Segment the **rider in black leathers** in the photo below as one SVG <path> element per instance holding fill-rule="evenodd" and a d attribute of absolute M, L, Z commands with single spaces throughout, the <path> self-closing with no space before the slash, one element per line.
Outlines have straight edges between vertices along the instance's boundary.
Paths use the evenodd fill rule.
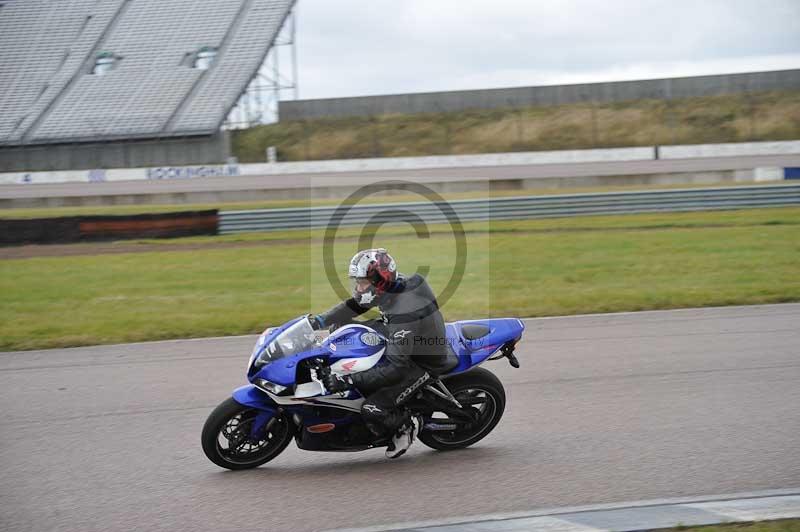
<path fill-rule="evenodd" d="M 381 318 L 366 323 L 385 336 L 388 342 L 385 354 L 377 365 L 365 371 L 346 376 L 327 374 L 323 380 L 329 391 L 334 392 L 354 387 L 367 397 L 362 408 L 362 415 L 369 429 L 378 437 L 394 436 L 386 455 L 392 458 L 400 456 L 414 440 L 419 430 L 419 420 L 409 417 L 401 405 L 433 377 L 453 368 L 454 359 L 446 344 L 445 325 L 434 294 L 425 279 L 417 273 L 409 277 L 396 273 L 395 263 L 384 248 L 360 251 L 352 258 L 349 274 L 355 285 L 354 296 L 311 320 L 318 327 L 340 327 L 377 305 L 381 313 Z"/>

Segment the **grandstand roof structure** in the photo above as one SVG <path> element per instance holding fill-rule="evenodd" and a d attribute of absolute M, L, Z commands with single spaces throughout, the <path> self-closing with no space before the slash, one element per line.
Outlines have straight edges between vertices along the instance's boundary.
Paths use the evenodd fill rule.
<path fill-rule="evenodd" d="M 255 78 L 295 4 L 293 0 L 0 0 L 0 145 L 9 146 L 206 135 L 216 133 L 251 81 Z"/>

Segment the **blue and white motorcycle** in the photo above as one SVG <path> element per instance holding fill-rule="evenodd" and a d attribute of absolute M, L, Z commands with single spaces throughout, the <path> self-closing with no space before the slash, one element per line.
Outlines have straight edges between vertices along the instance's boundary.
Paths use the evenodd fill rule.
<path fill-rule="evenodd" d="M 202 430 L 202 447 L 208 458 L 220 467 L 235 470 L 257 467 L 275 458 L 294 440 L 300 449 L 315 451 L 358 451 L 388 445 L 388 440 L 376 439 L 363 422 L 360 411 L 364 398 L 357 390 L 329 394 L 317 375 L 325 370 L 344 375 L 367 370 L 379 362 L 386 348 L 386 339 L 367 325 L 352 324 L 339 328 L 326 338 L 314 331 L 307 316 L 302 316 L 276 328 L 269 328 L 260 336 L 249 360 L 247 375 L 251 384 L 238 388 L 210 414 Z M 446 325 L 446 338 L 451 356 L 451 369 L 418 390 L 415 396 L 403 404 L 411 413 L 422 416 L 424 422 L 419 437 L 424 444 L 437 450 L 449 450 L 467 447 L 486 437 L 501 419 L 506 401 L 504 388 L 495 374 L 477 366 L 487 360 L 506 358 L 513 367 L 520 367 L 513 350 L 523 334 L 524 325 L 519 319 L 506 318 L 455 322 Z"/>

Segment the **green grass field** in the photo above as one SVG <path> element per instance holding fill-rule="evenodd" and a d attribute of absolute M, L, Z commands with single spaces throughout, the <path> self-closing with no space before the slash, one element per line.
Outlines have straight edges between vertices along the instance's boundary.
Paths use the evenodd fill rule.
<path fill-rule="evenodd" d="M 277 146 L 279 159 L 288 161 L 326 159 L 436 155 L 573 149 L 772 140 L 800 139 L 800 90 L 700 97 L 670 100 L 648 99 L 603 104 L 577 103 L 546 107 L 514 108 L 406 115 L 385 115 L 370 117 L 351 117 L 282 122 L 234 132 L 233 139 L 234 152 L 241 162 L 263 162 L 267 146 Z"/>
<path fill-rule="evenodd" d="M 665 529 L 664 532 L 673 531 L 710 532 L 800 532 L 800 520 L 796 519 L 785 519 L 787 520 L 757 522 L 751 523 L 735 523 L 716 525 L 693 527 L 678 527 L 671 529 Z"/>
<path fill-rule="evenodd" d="M 447 319 L 510 315 L 535 316 L 740 304 L 800 301 L 800 208 L 778 208 L 765 210 L 554 219 L 519 222 L 471 223 L 467 225 L 467 266 L 462 283 L 443 309 Z M 0 313 L 0 350 L 13 350 L 188 337 L 251 333 L 304 312 L 323 310 L 337 299 L 320 269 L 321 232 L 258 234 L 162 241 L 166 250 L 155 252 L 0 260 L 0 290 L 4 297 Z M 456 248 L 446 227 L 433 227 L 429 239 L 419 239 L 400 226 L 380 230 L 375 241 L 389 248 L 406 272 L 430 265 L 429 281 L 437 292 L 442 289 L 450 277 Z M 340 271 L 358 246 L 356 234 L 350 229 L 334 249 Z M 241 247 L 213 248 L 215 242 L 247 242 Z M 207 243 L 209 248 L 180 250 L 183 243 Z"/>

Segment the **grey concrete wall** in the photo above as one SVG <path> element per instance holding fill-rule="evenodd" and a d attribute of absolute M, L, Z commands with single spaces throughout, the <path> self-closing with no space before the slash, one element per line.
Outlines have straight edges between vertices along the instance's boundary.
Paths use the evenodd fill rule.
<path fill-rule="evenodd" d="M 361 186 L 316 186 L 311 188 L 301 187 L 278 189 L 225 190 L 131 194 L 127 193 L 89 196 L 61 196 L 14 198 L 0 198 L 0 209 L 55 207 L 100 206 L 152 204 L 221 203 L 227 202 L 326 199 L 343 199 L 358 190 Z M 569 193 L 569 187 L 579 187 L 669 184 L 714 184 L 736 182 L 752 182 L 755 178 L 755 169 L 741 170 L 720 170 L 696 172 L 685 172 L 600 176 L 574 176 L 543 178 L 514 178 L 493 180 L 489 182 L 488 190 L 523 190 L 533 188 L 563 188 L 565 193 Z M 466 181 L 426 182 L 425 186 L 439 193 L 487 192 L 486 180 Z M 397 194 L 397 190 L 375 195 L 388 196 Z"/>
<path fill-rule="evenodd" d="M 279 106 L 280 121 L 285 121 L 327 117 L 364 116 L 396 113 L 407 114 L 433 112 L 448 112 L 469 109 L 485 109 L 510 107 L 546 106 L 589 101 L 604 103 L 647 98 L 667 99 L 773 90 L 800 89 L 800 69 L 791 70 L 647 80 L 547 86 L 387 95 L 341 98 L 282 101 Z"/>
<path fill-rule="evenodd" d="M 225 163 L 231 154 L 229 134 L 225 131 L 212 136 L 117 142 L 15 146 L 0 147 L 0 172 L 27 171 L 44 171 L 147 167 L 216 164 Z"/>

